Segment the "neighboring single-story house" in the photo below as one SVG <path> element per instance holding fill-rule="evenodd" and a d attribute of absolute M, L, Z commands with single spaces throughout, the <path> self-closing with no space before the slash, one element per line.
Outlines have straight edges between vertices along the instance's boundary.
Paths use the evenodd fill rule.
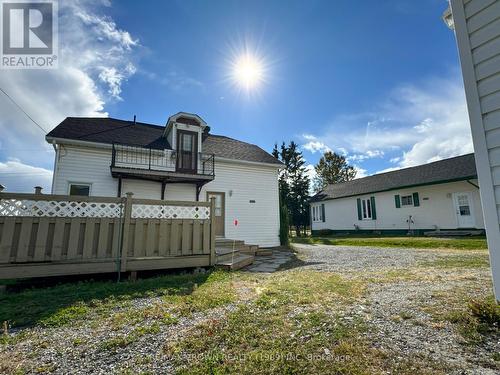
<path fill-rule="evenodd" d="M 484 227 L 474 156 L 473 153 L 427 164 L 374 175 L 342 183 L 329 185 L 311 198 L 311 219 L 313 232 L 322 231 L 343 232 L 368 232 L 377 231 L 391 233 L 405 233 L 410 230 L 416 233 L 437 230 L 480 229 Z"/>
<path fill-rule="evenodd" d="M 283 164 L 258 146 L 223 136 L 211 134 L 209 126 L 198 115 L 180 112 L 170 117 L 164 126 L 121 120 L 110 118 L 82 118 L 68 117 L 46 136 L 46 140 L 53 145 L 56 153 L 52 189 L 52 194 L 61 194 L 117 197 L 132 191 L 135 198 L 157 199 L 176 201 L 205 201 L 214 196 L 216 204 L 216 236 L 240 240 L 264 247 L 279 246 L 279 210 L 278 173 Z M 238 219 L 238 225 L 233 224 Z"/>

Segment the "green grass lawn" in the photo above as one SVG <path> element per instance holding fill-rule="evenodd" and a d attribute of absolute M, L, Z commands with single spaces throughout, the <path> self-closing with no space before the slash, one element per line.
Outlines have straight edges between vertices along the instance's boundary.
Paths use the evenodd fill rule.
<path fill-rule="evenodd" d="M 486 238 L 482 237 L 458 238 L 440 238 L 418 237 L 364 236 L 314 236 L 310 237 L 295 237 L 291 239 L 293 243 L 334 245 L 357 246 L 384 247 L 413 248 L 436 249 L 443 248 L 447 249 L 468 250 L 487 249 L 487 245 Z"/>

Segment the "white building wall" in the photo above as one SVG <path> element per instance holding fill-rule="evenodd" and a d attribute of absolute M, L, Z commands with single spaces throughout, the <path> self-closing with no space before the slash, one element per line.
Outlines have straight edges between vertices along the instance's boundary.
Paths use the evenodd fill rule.
<path fill-rule="evenodd" d="M 215 164 L 215 180 L 205 185 L 200 195 L 200 200 L 206 201 L 206 191 L 224 192 L 226 201 L 225 210 L 225 234 L 226 238 L 243 240 L 248 243 L 263 246 L 279 246 L 279 214 L 278 169 L 272 166 L 243 164 L 243 163 L 217 160 Z M 104 149 L 74 146 L 62 146 L 54 178 L 54 194 L 68 194 L 69 182 L 92 183 L 91 196 L 117 196 L 118 186 L 118 179 L 112 177 L 110 172 L 111 156 L 111 149 Z M 135 198 L 154 199 L 161 199 L 161 182 L 133 179 L 122 179 L 122 195 L 128 192 L 133 192 Z M 177 183 L 165 185 L 165 200 L 196 201 L 196 188 L 194 184 L 186 184 Z M 234 227 L 234 219 L 238 219 L 239 225 Z"/>
<path fill-rule="evenodd" d="M 196 201 L 196 184 L 175 183 L 173 184 L 167 184 L 165 188 L 165 200 L 191 201 Z"/>
<path fill-rule="evenodd" d="M 478 175 L 481 186 L 481 199 L 484 213 L 493 278 L 496 299 L 500 302 L 500 222 L 499 218 L 500 208 L 500 0 L 450 0 L 466 95 Z"/>
<path fill-rule="evenodd" d="M 96 196 L 101 196 L 116 197 L 118 190 L 118 180 L 113 178 L 110 173 L 111 157 L 111 148 L 107 149 L 103 149 L 75 146 L 59 145 L 58 158 L 55 167 L 52 193 L 65 195 L 69 193 L 69 183 L 91 183 L 91 195 Z"/>
<path fill-rule="evenodd" d="M 133 198 L 146 199 L 161 199 L 161 182 L 143 180 L 137 179 L 122 179 L 122 188 L 121 192 L 123 197 L 126 196 L 126 193 L 131 192 L 133 193 Z"/>
<path fill-rule="evenodd" d="M 478 189 L 465 181 L 434 185 L 369 194 L 360 196 L 329 200 L 313 204 L 310 206 L 325 204 L 325 222 L 317 221 L 312 221 L 312 230 L 328 229 L 335 230 L 354 230 L 356 225 L 363 230 L 392 230 L 408 228 L 407 220 L 410 214 L 414 222 L 411 229 L 431 229 L 435 228 L 446 229 L 458 229 L 458 223 L 453 196 L 454 192 L 470 192 L 472 196 L 472 212 L 476 223 L 475 228 L 484 228 L 479 193 Z M 376 220 L 358 220 L 357 198 L 367 198 L 375 196 Z M 418 191 L 420 204 L 418 207 L 410 206 L 403 206 L 396 208 L 394 195 L 411 195 Z"/>
<path fill-rule="evenodd" d="M 278 171 L 276 167 L 257 166 L 216 160 L 215 165 L 215 180 L 204 186 L 200 195 L 200 200 L 206 200 L 206 192 L 225 192 L 226 215 L 225 220 L 225 238 L 244 240 L 247 243 L 254 244 L 265 247 L 279 246 L 279 205 L 278 182 Z M 234 225 L 234 219 L 238 219 L 238 226 Z"/>

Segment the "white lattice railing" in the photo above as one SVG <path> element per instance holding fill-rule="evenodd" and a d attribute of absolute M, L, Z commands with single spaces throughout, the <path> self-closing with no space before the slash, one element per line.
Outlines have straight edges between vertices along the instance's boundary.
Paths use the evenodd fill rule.
<path fill-rule="evenodd" d="M 120 218 L 127 214 L 125 198 L 83 197 L 74 200 L 69 196 L 59 196 L 20 194 L 0 194 L 0 216 L 15 217 L 34 217 L 105 218 Z M 154 219 L 192 219 L 205 220 L 210 219 L 210 206 L 201 202 L 173 202 L 154 200 L 133 200 L 127 203 L 131 205 L 131 218 Z"/>
<path fill-rule="evenodd" d="M 17 216 L 24 217 L 28 216 L 39 217 L 99 217 L 118 218 L 122 216 L 123 203 L 103 202 L 90 202 L 70 201 L 15 199 L 0 199 L 0 216 Z"/>
<path fill-rule="evenodd" d="M 210 219 L 210 207 L 204 206 L 189 206 L 167 205 L 141 204 L 132 204 L 132 218 L 173 219 Z"/>

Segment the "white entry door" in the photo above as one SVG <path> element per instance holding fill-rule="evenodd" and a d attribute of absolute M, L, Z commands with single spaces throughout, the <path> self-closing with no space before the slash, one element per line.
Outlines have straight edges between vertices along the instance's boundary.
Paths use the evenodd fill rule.
<path fill-rule="evenodd" d="M 472 201 L 472 194 L 469 192 L 461 192 L 459 193 L 454 193 L 454 202 L 456 214 L 457 215 L 458 227 L 465 228 L 472 228 L 476 225 L 473 212 Z"/>

